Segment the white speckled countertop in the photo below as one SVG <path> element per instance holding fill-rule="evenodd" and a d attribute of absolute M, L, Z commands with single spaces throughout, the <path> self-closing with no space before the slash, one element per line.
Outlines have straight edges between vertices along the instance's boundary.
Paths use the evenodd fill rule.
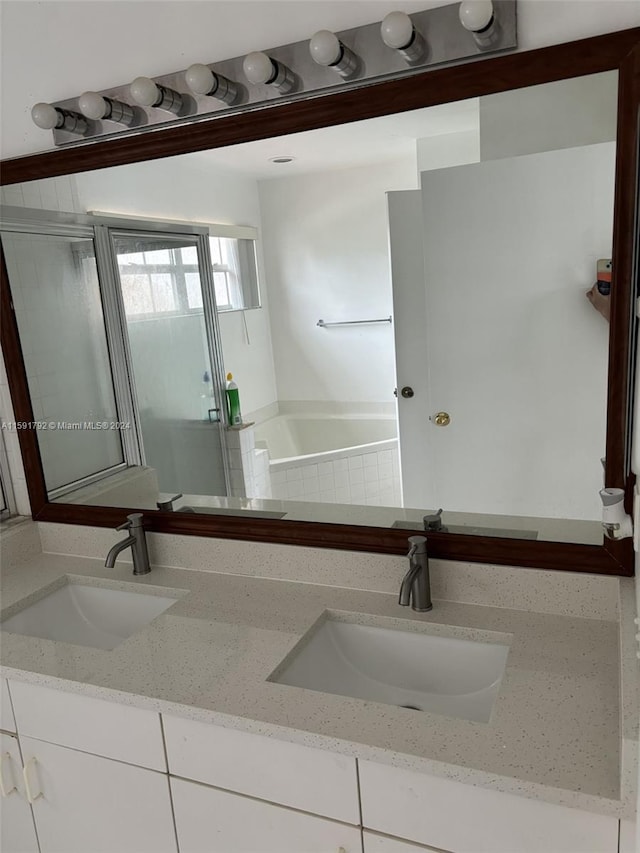
<path fill-rule="evenodd" d="M 180 569 L 156 568 L 147 577 L 133 578 L 130 564 L 118 563 L 115 570 L 106 570 L 101 560 L 41 553 L 2 571 L 3 617 L 9 615 L 17 602 L 68 575 L 116 588 L 147 587 L 187 591 L 169 610 L 110 652 L 2 632 L 1 665 L 5 676 L 276 737 L 538 799 L 620 817 L 631 817 L 635 795 L 628 768 L 622 768 L 624 726 L 634 729 L 633 721 L 620 712 L 620 634 L 618 622 L 436 600 L 432 612 L 420 615 L 399 607 L 394 594 Z M 489 723 L 478 723 L 276 684 L 265 679 L 326 609 L 369 615 L 410 622 L 415 630 L 472 638 L 474 630 L 511 634 L 507 668 Z"/>

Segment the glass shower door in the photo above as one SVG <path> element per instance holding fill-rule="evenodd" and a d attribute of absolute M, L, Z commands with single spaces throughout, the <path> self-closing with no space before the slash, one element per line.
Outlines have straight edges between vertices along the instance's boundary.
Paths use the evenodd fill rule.
<path fill-rule="evenodd" d="M 107 338 L 92 229 L 67 226 L 65 234 L 55 233 L 55 226 L 41 225 L 39 232 L 2 231 L 2 245 L 6 261 L 15 313 L 20 335 L 35 423 L 47 490 L 51 500 L 122 471 L 136 462 L 135 451 L 127 453 L 128 431 L 125 413 L 118 404 Z"/>
<path fill-rule="evenodd" d="M 110 229 L 118 274 L 126 343 L 145 463 L 156 471 L 160 492 L 189 495 L 226 495 L 228 491 L 221 419 L 221 374 L 216 357 L 214 315 L 206 294 L 206 265 L 210 263 L 205 238 L 199 236 Z"/>

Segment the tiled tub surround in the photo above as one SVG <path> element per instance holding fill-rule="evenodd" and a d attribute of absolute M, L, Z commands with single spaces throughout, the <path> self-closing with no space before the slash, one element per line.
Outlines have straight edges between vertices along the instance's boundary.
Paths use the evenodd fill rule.
<path fill-rule="evenodd" d="M 382 403 L 377 410 L 366 411 L 354 404 L 351 411 L 338 404 L 311 405 L 303 402 L 280 404 L 280 414 L 258 424 L 255 429 L 256 445 L 268 449 L 270 460 L 269 466 L 273 499 L 322 502 L 371 506 L 401 506 L 401 489 L 396 418 Z"/>
<path fill-rule="evenodd" d="M 367 445 L 316 454 L 277 462 L 271 461 L 269 466 L 273 497 L 282 500 L 322 502 L 371 506 L 401 506 L 401 496 L 398 447 L 397 439 Z"/>
<path fill-rule="evenodd" d="M 157 566 L 147 578 L 133 578 L 130 564 L 118 561 L 114 570 L 105 570 L 102 560 L 48 553 L 34 555 L 32 525 L 26 523 L 24 547 L 10 540 L 3 561 L 3 608 L 7 608 L 66 574 L 122 589 L 133 584 L 189 591 L 173 607 L 111 652 L 9 634 L 2 636 L 1 662 L 5 676 L 274 737 L 536 799 L 628 819 L 633 813 L 637 720 L 632 580 L 433 562 L 435 608 L 428 615 L 399 610 L 395 593 L 406 562 L 398 558 L 150 534 L 152 563 L 182 561 L 205 571 Z M 454 636 L 490 631 L 512 635 L 504 681 L 488 724 L 479 724 L 270 683 L 267 678 L 319 616 L 327 610 L 382 617 L 387 625 Z M 104 554 L 106 546 L 120 536 L 113 531 L 40 524 L 44 548 Z M 467 604 L 445 599 L 466 588 Z M 344 579 L 379 590 L 345 589 Z M 622 702 L 618 662 L 622 660 Z"/>
<path fill-rule="evenodd" d="M 226 432 L 226 443 L 229 456 L 230 478 L 230 493 L 231 497 L 261 498 L 268 499 L 272 497 L 272 488 L 270 476 L 268 454 L 266 450 L 255 446 L 255 430 L 253 424 L 247 424 L 241 428 L 229 428 Z"/>

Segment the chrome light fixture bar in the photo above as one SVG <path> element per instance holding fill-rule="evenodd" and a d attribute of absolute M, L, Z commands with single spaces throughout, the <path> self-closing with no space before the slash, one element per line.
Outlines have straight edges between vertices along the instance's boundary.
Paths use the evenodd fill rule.
<path fill-rule="evenodd" d="M 233 114 L 277 100 L 288 102 L 335 91 L 362 87 L 374 81 L 408 76 L 433 66 L 458 63 L 493 53 L 514 50 L 517 46 L 516 23 L 516 0 L 475 0 L 434 8 L 411 14 L 391 13 L 382 21 L 335 33 L 324 30 L 303 41 L 205 65 L 200 63 L 153 79 L 145 78 L 96 93 L 106 104 L 92 97 L 88 112 L 82 115 L 78 96 L 49 105 L 39 104 L 37 125 L 52 129 L 55 145 L 83 144 L 95 138 L 140 132 L 151 126 L 184 124 L 223 114 Z M 127 105 L 136 111 L 134 120 L 128 114 Z M 92 118 L 104 109 L 101 119 Z"/>

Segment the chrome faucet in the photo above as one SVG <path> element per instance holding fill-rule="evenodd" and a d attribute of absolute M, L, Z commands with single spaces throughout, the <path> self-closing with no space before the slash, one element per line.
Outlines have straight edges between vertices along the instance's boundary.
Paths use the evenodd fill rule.
<path fill-rule="evenodd" d="M 443 525 L 442 518 L 443 509 L 441 507 L 436 513 L 425 515 L 423 518 L 423 527 L 426 532 L 438 532 L 447 533 L 448 529 Z"/>
<path fill-rule="evenodd" d="M 143 513 L 134 513 L 126 517 L 127 521 L 115 529 L 120 530 L 127 530 L 131 533 L 127 538 L 117 543 L 109 550 L 105 562 L 106 568 L 113 568 L 117 557 L 126 548 L 131 547 L 133 562 L 133 575 L 143 575 L 151 572 L 145 534 L 142 523 Z"/>
<path fill-rule="evenodd" d="M 433 606 L 431 598 L 429 569 L 427 549 L 427 539 L 423 536 L 411 536 L 408 540 L 410 544 L 408 555 L 410 566 L 402 582 L 399 597 L 399 604 L 403 606 L 411 606 L 414 611 L 423 612 L 431 610 Z"/>
<path fill-rule="evenodd" d="M 175 511 L 173 504 L 175 501 L 183 497 L 183 493 L 179 493 L 168 499 L 160 500 L 156 503 L 157 509 L 163 511 Z"/>

